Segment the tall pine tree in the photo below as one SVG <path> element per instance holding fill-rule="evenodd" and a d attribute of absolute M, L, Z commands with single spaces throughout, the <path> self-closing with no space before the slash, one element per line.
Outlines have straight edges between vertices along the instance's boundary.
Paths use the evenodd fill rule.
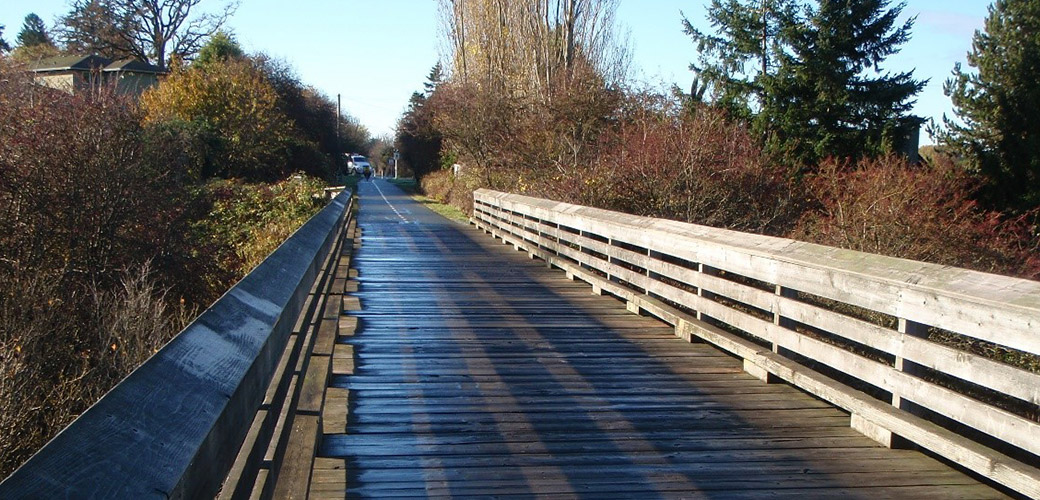
<path fill-rule="evenodd" d="M 714 102 L 739 117 L 746 117 L 766 141 L 767 149 L 793 166 L 810 168 L 821 159 L 829 156 L 855 158 L 900 150 L 923 121 L 909 114 L 914 98 L 926 82 L 913 79 L 912 72 L 893 74 L 880 72 L 880 64 L 908 40 L 914 20 L 896 24 L 905 3 L 889 8 L 890 0 L 815 0 L 814 6 L 794 0 L 713 0 L 708 13 L 716 32 L 710 36 L 695 29 L 684 18 L 684 25 L 700 50 L 700 64 L 691 65 L 710 84 Z"/>
<path fill-rule="evenodd" d="M 817 6 L 805 8 L 803 21 L 789 27 L 785 35 L 790 52 L 782 56 L 778 73 L 765 81 L 766 97 L 759 124 L 770 132 L 768 142 L 770 149 L 780 153 L 793 165 L 810 167 L 825 157 L 855 158 L 901 151 L 915 134 L 923 120 L 910 114 L 914 96 L 922 90 L 926 81 L 914 80 L 912 71 L 893 74 L 880 72 L 880 64 L 908 40 L 914 21 L 913 17 L 900 25 L 896 23 L 905 3 L 889 8 L 889 0 L 818 0 Z"/>
<path fill-rule="evenodd" d="M 985 180 L 984 198 L 992 206 L 1003 209 L 1026 210 L 1040 206 L 1040 123 L 1036 120 L 1040 112 L 1040 88 L 1035 81 L 1040 71 L 1040 0 L 998 0 L 990 7 L 983 31 L 976 31 L 966 62 L 977 71 L 966 73 L 958 63 L 954 68 L 952 78 L 945 83 L 944 92 L 952 99 L 957 120 L 944 117 L 946 130 L 938 133 L 939 142 L 961 158 Z"/>
<path fill-rule="evenodd" d="M 692 94 L 708 94 L 712 103 L 726 109 L 734 116 L 748 118 L 759 109 L 764 98 L 763 79 L 775 74 L 785 45 L 782 35 L 783 30 L 795 21 L 797 10 L 796 0 L 713 0 L 708 7 L 708 20 L 715 29 L 715 33 L 706 33 L 699 30 L 686 18 L 682 19 L 684 32 L 692 38 L 699 54 L 699 61 L 689 66 L 696 75 Z"/>
<path fill-rule="evenodd" d="M 18 35 L 17 39 L 20 46 L 25 47 L 32 47 L 38 45 L 53 45 L 44 23 L 40 17 L 34 13 L 30 13 L 25 17 L 22 28 Z"/>

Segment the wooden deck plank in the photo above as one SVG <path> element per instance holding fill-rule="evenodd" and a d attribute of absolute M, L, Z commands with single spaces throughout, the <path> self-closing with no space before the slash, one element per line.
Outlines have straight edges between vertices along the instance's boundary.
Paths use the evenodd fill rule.
<path fill-rule="evenodd" d="M 350 398 L 350 390 L 341 388 L 331 387 L 327 390 L 322 411 L 322 432 L 327 435 L 336 434 L 343 434 L 347 432 L 347 415 L 345 409 L 348 407 Z"/>
<path fill-rule="evenodd" d="M 368 471 L 376 472 L 385 469 L 407 470 L 433 468 L 442 468 L 447 471 L 480 468 L 520 471 L 528 467 L 599 467 L 616 472 L 620 470 L 665 467 L 690 468 L 692 473 L 700 469 L 716 467 L 742 467 L 747 472 L 785 466 L 799 466 L 804 470 L 829 470 L 835 466 L 843 470 L 863 465 L 882 464 L 889 460 L 904 461 L 921 470 L 928 470 L 932 467 L 946 467 L 911 451 L 863 447 L 859 448 L 799 449 L 778 450 L 768 449 L 709 451 L 688 451 L 663 453 L 656 450 L 623 454 L 611 452 L 593 452 L 577 454 L 532 453 L 523 455 L 506 453 L 474 456 L 442 456 L 434 460 L 422 460 L 412 456 L 390 457 L 349 457 L 348 462 L 355 476 L 361 477 Z"/>
<path fill-rule="evenodd" d="M 333 350 L 337 340 L 338 332 L 338 319 L 322 319 L 319 325 L 317 334 L 312 352 L 315 354 L 328 356 L 333 354 Z"/>
<path fill-rule="evenodd" d="M 338 344 L 334 347 L 333 354 L 333 368 L 332 366 L 333 379 L 335 380 L 337 376 L 349 375 L 354 373 L 354 353 L 353 346 L 342 344 Z"/>
<path fill-rule="evenodd" d="M 314 460 L 320 428 L 319 416 L 313 415 L 297 414 L 294 419 L 285 454 L 274 487 L 274 498 L 290 499 L 301 498 L 306 498 L 309 489 L 312 466 Z"/>
<path fill-rule="evenodd" d="M 309 488 L 315 497 L 486 496 L 756 498 L 1000 498 L 1002 494 L 916 451 L 885 449 L 850 428 L 848 414 L 786 385 L 762 383 L 745 373 L 739 361 L 707 345 L 685 343 L 660 321 L 627 313 L 624 303 L 602 296 L 473 229 L 441 219 L 382 182 L 362 184 L 361 243 L 352 256 L 352 280 L 343 283 L 344 299 L 358 308 L 345 307 L 339 325 L 348 317 L 356 327 L 338 336 L 323 416 L 325 427 Z"/>

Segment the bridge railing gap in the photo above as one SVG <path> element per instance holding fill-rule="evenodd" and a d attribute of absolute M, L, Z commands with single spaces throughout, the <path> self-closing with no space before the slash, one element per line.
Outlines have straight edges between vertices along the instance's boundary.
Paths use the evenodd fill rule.
<path fill-rule="evenodd" d="M 340 193 L 266 259 L 164 347 L 97 402 L 0 484 L 0 498 L 212 498 L 218 493 L 265 398 L 271 380 L 322 266 L 344 231 L 350 212 L 351 192 Z"/>
<path fill-rule="evenodd" d="M 785 381 L 850 412 L 853 428 L 890 447 L 918 446 L 1021 494 L 1040 499 L 1040 374 L 937 339 L 950 339 L 1034 361 L 1040 358 L 1040 282 L 672 221 L 649 218 L 487 190 L 474 193 L 473 223 L 487 232 L 591 285 L 594 293 L 608 293 L 626 301 L 630 311 L 652 315 L 675 326 L 676 335 L 688 340 L 710 342 L 744 360 L 745 371 L 765 381 Z"/>

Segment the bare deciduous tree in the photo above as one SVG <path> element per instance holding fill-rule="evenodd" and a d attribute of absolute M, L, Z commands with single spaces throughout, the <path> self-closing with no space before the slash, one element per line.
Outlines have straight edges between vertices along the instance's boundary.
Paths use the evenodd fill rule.
<path fill-rule="evenodd" d="M 132 9 L 138 21 L 137 25 L 138 29 L 132 34 L 137 45 L 143 47 L 151 47 L 150 54 L 152 60 L 161 67 L 165 66 L 168 55 L 176 54 L 182 57 L 189 57 L 197 52 L 205 40 L 222 26 L 237 7 L 237 3 L 226 3 L 218 13 L 209 13 L 192 16 L 192 12 L 203 0 L 122 0 L 122 8 L 129 13 Z"/>
<path fill-rule="evenodd" d="M 557 77 L 568 75 L 581 65 L 591 69 L 609 84 L 619 82 L 627 73 L 628 48 L 619 36 L 614 17 L 618 0 L 440 0 L 441 21 L 453 74 L 464 82 L 522 97 L 549 98 L 552 85 L 568 81 Z"/>
<path fill-rule="evenodd" d="M 198 13 L 202 0 L 76 0 L 72 5 L 72 9 L 62 20 L 61 38 L 69 49 L 84 52 L 95 52 L 115 58 L 136 57 L 152 62 L 163 69 L 172 55 L 190 59 L 199 49 L 207 38 L 220 29 L 237 7 L 237 2 L 227 3 L 214 13 Z"/>

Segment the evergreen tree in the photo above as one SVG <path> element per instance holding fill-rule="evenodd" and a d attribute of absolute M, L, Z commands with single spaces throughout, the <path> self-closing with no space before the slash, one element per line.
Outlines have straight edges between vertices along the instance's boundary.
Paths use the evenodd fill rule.
<path fill-rule="evenodd" d="M 73 0 L 70 12 L 61 18 L 57 31 L 59 39 L 69 53 L 89 54 L 93 53 L 113 59 L 136 58 L 147 60 L 147 51 L 133 38 L 132 33 L 140 30 L 140 24 L 136 18 L 121 11 L 114 0 Z"/>
<path fill-rule="evenodd" d="M 881 73 L 879 65 L 908 40 L 914 19 L 897 26 L 896 21 L 905 3 L 889 8 L 890 0 L 815 0 L 813 7 L 796 0 L 713 0 L 708 15 L 716 34 L 703 34 L 684 19 L 685 30 L 694 39 L 700 52 L 700 64 L 690 65 L 708 86 L 713 103 L 750 122 L 752 126 L 765 139 L 768 149 L 793 166 L 807 167 L 828 156 L 859 158 L 899 150 L 922 122 L 920 118 L 908 115 L 915 96 L 927 82 L 914 80 L 911 71 L 897 74 Z"/>
<path fill-rule="evenodd" d="M 700 61 L 689 66 L 696 75 L 696 82 L 690 94 L 697 94 L 697 85 L 702 85 L 714 103 L 726 109 L 733 115 L 748 118 L 759 108 L 764 98 L 763 79 L 775 73 L 786 43 L 782 39 L 783 31 L 796 21 L 797 0 L 713 0 L 708 9 L 708 19 L 715 30 L 714 35 L 697 30 L 685 16 L 682 20 L 684 32 L 692 38 L 696 45 Z"/>
<path fill-rule="evenodd" d="M 427 77 L 427 81 L 423 84 L 426 96 L 430 96 L 435 91 L 437 86 L 443 81 L 445 75 L 444 74 L 442 65 L 439 60 L 431 69 L 431 70 Z"/>
<path fill-rule="evenodd" d="M 200 50 L 194 64 L 202 66 L 230 59 L 240 59 L 246 55 L 233 35 L 223 31 L 217 31 Z"/>
<path fill-rule="evenodd" d="M 408 109 L 398 122 L 398 130 L 395 144 L 402 154 L 402 158 L 412 169 L 417 179 L 440 168 L 441 158 L 442 136 L 434 124 L 434 111 L 429 105 L 430 98 L 433 97 L 444 77 L 441 63 L 439 61 L 431 70 L 424 85 L 424 93 L 414 92 L 410 99 Z"/>
<path fill-rule="evenodd" d="M 25 17 L 22 28 L 18 35 L 17 39 L 20 46 L 25 47 L 31 47 L 44 44 L 49 45 L 53 45 L 44 23 L 40 17 L 34 13 L 30 13 Z"/>
<path fill-rule="evenodd" d="M 5 27 L 4 25 L 0 25 L 0 53 L 9 52 L 11 49 L 10 45 L 3 39 L 3 31 Z"/>
<path fill-rule="evenodd" d="M 958 121 L 944 117 L 946 130 L 937 132 L 939 142 L 964 160 L 968 166 L 982 176 L 985 182 L 984 198 L 991 206 L 1015 210 L 1026 210 L 1040 206 L 1040 125 L 1036 118 L 1040 111 L 1040 88 L 1036 83 L 1036 75 L 1040 73 L 1040 0 L 998 0 L 990 7 L 983 31 L 976 31 L 967 61 L 977 72 L 965 72 L 959 63 L 954 67 L 952 78 L 945 83 L 943 92 L 952 99 Z"/>
<path fill-rule="evenodd" d="M 915 19 L 911 18 L 901 25 L 895 23 L 906 3 L 889 8 L 889 0 L 818 0 L 818 6 L 804 9 L 804 19 L 788 28 L 785 38 L 790 51 L 782 56 L 777 74 L 767 78 L 764 84 L 766 97 L 757 126 L 766 133 L 769 149 L 780 154 L 792 165 L 810 167 L 825 157 L 856 158 L 900 151 L 923 122 L 921 118 L 909 115 L 915 97 L 923 88 L 927 81 L 914 80 L 912 70 L 895 74 L 881 73 L 880 64 L 908 40 Z"/>

